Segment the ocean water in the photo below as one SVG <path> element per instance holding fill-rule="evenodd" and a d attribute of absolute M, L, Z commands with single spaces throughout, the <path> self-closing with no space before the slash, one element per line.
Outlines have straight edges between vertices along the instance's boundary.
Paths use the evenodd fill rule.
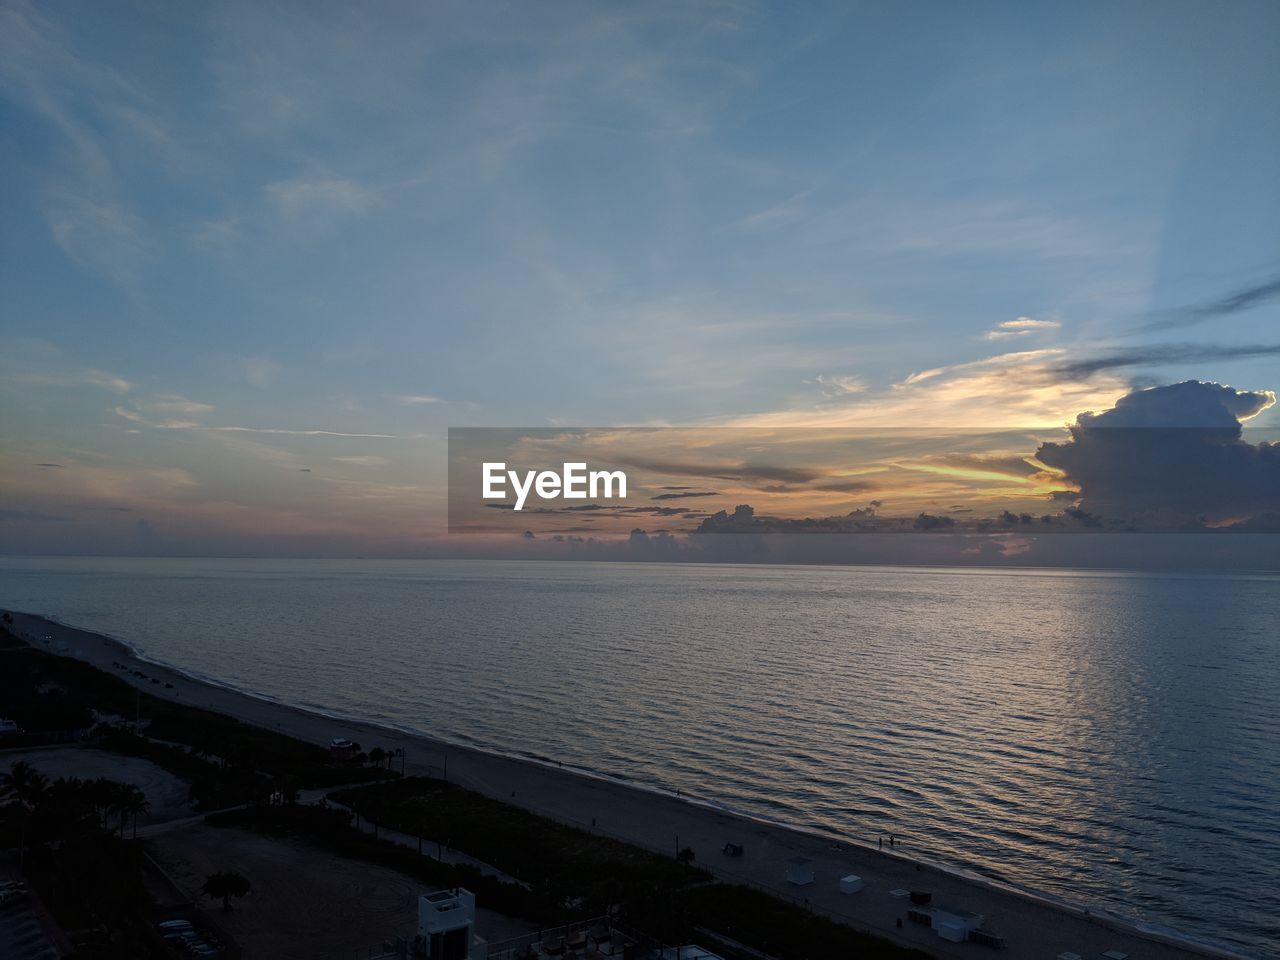
<path fill-rule="evenodd" d="M 537 756 L 702 796 L 762 817 L 871 840 L 892 831 L 929 858 L 1263 956 L 1280 953 L 1280 576 L 1190 576 L 1038 571 L 401 561 L 0 559 L 0 606 L 40 613 L 125 639 L 149 657 L 241 689 L 337 714 L 382 722 L 486 748 Z"/>

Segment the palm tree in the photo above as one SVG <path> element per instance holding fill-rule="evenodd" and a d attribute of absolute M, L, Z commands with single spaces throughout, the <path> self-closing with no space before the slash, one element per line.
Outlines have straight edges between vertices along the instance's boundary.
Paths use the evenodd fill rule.
<path fill-rule="evenodd" d="M 48 786 L 48 778 L 25 761 L 19 761 L 13 765 L 9 773 L 0 777 L 0 790 L 7 800 L 15 801 L 29 810 L 37 804 Z"/>
<path fill-rule="evenodd" d="M 125 823 L 129 817 L 133 816 L 133 839 L 137 839 L 137 818 L 140 813 L 144 813 L 149 807 L 149 802 L 144 792 L 136 786 L 131 784 L 122 784 L 117 800 L 117 808 L 121 817 L 120 837 L 123 838 Z"/>
<path fill-rule="evenodd" d="M 368 757 L 371 762 L 380 767 L 387 754 L 381 747 L 374 747 L 369 752 Z"/>
<path fill-rule="evenodd" d="M 119 783 L 100 776 L 94 781 L 85 783 L 86 791 L 97 811 L 98 820 L 104 830 L 111 832 L 110 821 L 118 811 L 118 802 L 120 798 Z"/>
<path fill-rule="evenodd" d="M 9 773 L 0 778 L 0 794 L 12 805 L 18 807 L 20 819 L 20 864 L 25 858 L 25 847 L 27 820 L 46 795 L 48 786 L 48 778 L 23 760 L 13 765 Z"/>
<path fill-rule="evenodd" d="M 251 887 L 250 881 L 240 873 L 232 871 L 224 871 L 210 875 L 205 882 L 201 889 L 202 893 L 210 897 L 223 899 L 223 911 L 231 912 L 232 908 L 230 902 L 231 897 L 241 898 L 248 894 Z"/>

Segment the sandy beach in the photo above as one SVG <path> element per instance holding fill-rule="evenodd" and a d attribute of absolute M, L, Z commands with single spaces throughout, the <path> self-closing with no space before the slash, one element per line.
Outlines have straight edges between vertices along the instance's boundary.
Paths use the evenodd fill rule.
<path fill-rule="evenodd" d="M 216 711 L 317 744 L 341 735 L 361 743 L 365 748 L 404 749 L 406 774 L 447 776 L 450 781 L 557 820 L 671 854 L 684 847 L 693 848 L 698 863 L 724 881 L 748 884 L 797 902 L 852 926 L 941 957 L 982 956 L 989 948 L 944 942 L 930 929 L 905 921 L 908 901 L 901 891 L 920 890 L 931 892 L 934 903 L 984 915 L 987 927 L 1006 938 L 1010 958 L 1052 958 L 1067 951 L 1089 959 L 1110 951 L 1151 959 L 1199 956 L 1238 956 L 1225 951 L 1134 928 L 1109 916 L 1008 889 L 916 860 L 909 841 L 881 852 L 872 838 L 825 837 L 728 813 L 708 805 L 549 765 L 484 752 L 362 723 L 336 720 L 194 679 L 174 670 L 136 658 L 126 646 L 106 637 L 55 623 L 33 615 L 15 613 L 13 631 L 38 647 L 81 659 L 146 690 L 149 694 Z M 799 856 L 813 860 L 814 882 L 801 888 L 785 882 L 787 860 Z M 841 894 L 838 879 L 850 873 L 861 877 L 865 886 L 857 894 Z M 730 858 L 720 852 L 727 840 L 743 845 L 743 856 Z M 112 664 L 125 664 L 148 675 L 144 680 Z"/>

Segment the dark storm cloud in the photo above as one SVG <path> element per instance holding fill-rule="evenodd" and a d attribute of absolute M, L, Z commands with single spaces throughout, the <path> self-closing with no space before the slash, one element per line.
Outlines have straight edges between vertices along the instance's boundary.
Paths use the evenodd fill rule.
<path fill-rule="evenodd" d="M 1098 414 L 1081 414 L 1069 429 L 1072 439 L 1063 443 L 1044 443 L 1036 454 L 1040 461 L 1063 472 L 1080 490 L 1081 514 L 1127 520 L 1145 518 L 1169 522 L 1238 520 L 1257 513 L 1280 510 L 1280 443 L 1251 444 L 1243 440 L 1240 423 L 1276 402 L 1270 391 L 1243 391 L 1214 383 L 1188 381 L 1129 393 L 1111 409 Z"/>
<path fill-rule="evenodd" d="M 1137 328 L 1143 330 L 1167 329 L 1188 326 L 1210 319 L 1228 316 L 1245 311 L 1280 297 L 1280 276 L 1238 291 L 1217 301 L 1196 306 L 1168 311 L 1159 318 Z"/>
<path fill-rule="evenodd" d="M 58 463 L 37 463 L 36 466 L 43 468 L 50 468 L 63 469 L 65 465 Z"/>
<path fill-rule="evenodd" d="M 705 464 L 660 461 L 643 458 L 631 458 L 619 457 L 614 460 L 620 465 L 675 476 L 686 476 L 730 481 L 753 482 L 773 482 L 803 484 L 822 478 L 823 474 L 817 470 L 762 464 L 739 463 L 735 464 L 722 462 Z"/>
<path fill-rule="evenodd" d="M 876 488 L 874 484 L 863 481 L 830 481 L 815 485 L 813 489 L 828 492 L 865 492 Z"/>
<path fill-rule="evenodd" d="M 1167 363 L 1188 363 L 1267 356 L 1280 356 L 1280 345 L 1253 345 L 1229 347 L 1189 344 L 1172 344 L 1146 347 L 1136 347 L 1120 352 L 1082 359 L 1055 367 L 1052 372 L 1066 379 L 1082 379 L 1104 370 Z"/>

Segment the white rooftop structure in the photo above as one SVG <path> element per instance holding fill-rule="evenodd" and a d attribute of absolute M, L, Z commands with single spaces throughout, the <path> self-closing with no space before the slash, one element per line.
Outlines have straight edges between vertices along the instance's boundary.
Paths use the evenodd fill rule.
<path fill-rule="evenodd" d="M 430 960 L 483 960 L 487 955 L 487 944 L 474 934 L 475 911 L 475 896 L 469 891 L 461 887 L 426 894 L 419 897 L 418 922 L 418 936 L 424 941 L 425 955 Z"/>
<path fill-rule="evenodd" d="M 718 955 L 696 944 L 687 944 L 674 948 L 667 948 L 661 951 L 661 960 L 723 960 Z"/>

